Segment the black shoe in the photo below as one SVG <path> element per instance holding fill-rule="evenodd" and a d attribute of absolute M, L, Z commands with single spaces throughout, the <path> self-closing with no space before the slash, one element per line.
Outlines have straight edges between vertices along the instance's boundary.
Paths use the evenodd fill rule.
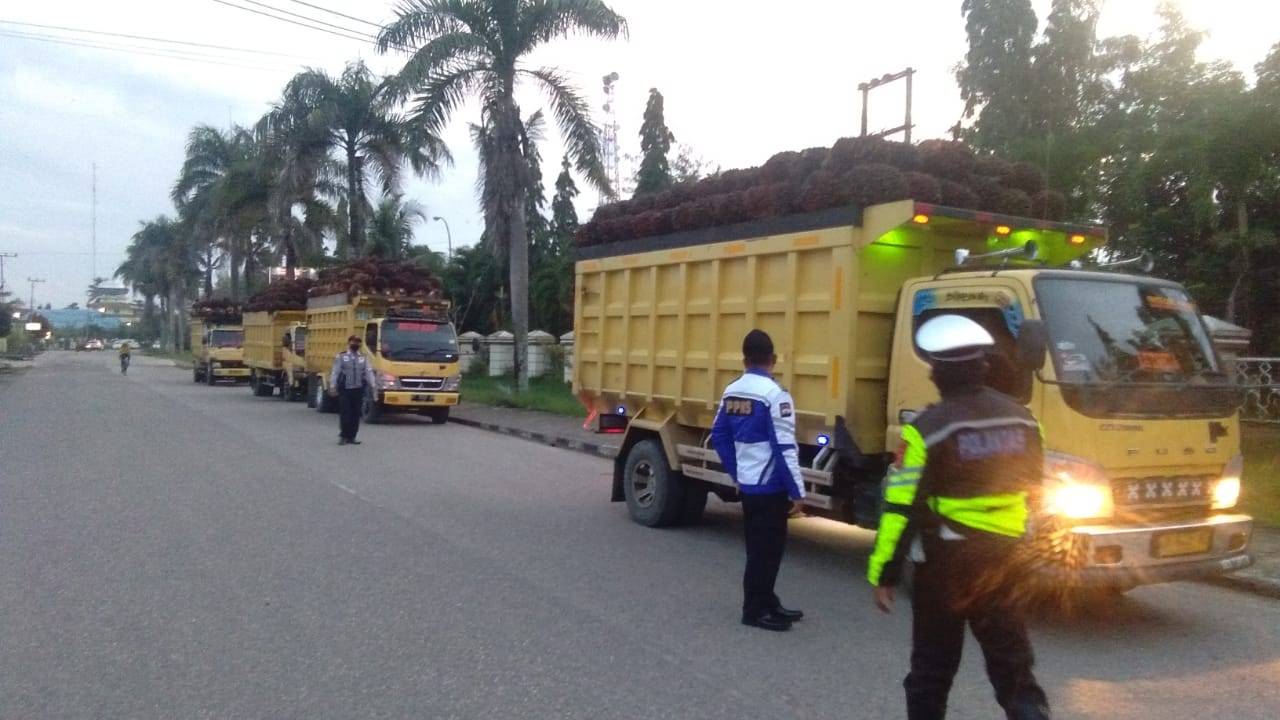
<path fill-rule="evenodd" d="M 358 440 L 353 439 L 348 441 L 349 444 L 358 445 L 363 444 Z"/>
<path fill-rule="evenodd" d="M 345 445 L 349 443 L 350 442 L 348 439 L 340 437 L 338 443 L 338 445 Z"/>
<path fill-rule="evenodd" d="M 753 617 L 744 615 L 742 618 L 742 624 L 749 626 L 771 631 L 779 632 L 791 630 L 791 621 L 775 613 L 770 612 L 759 616 Z"/>
<path fill-rule="evenodd" d="M 804 616 L 803 611 L 799 610 L 788 609 L 779 605 L 773 610 L 773 614 L 792 622 L 800 621 Z"/>

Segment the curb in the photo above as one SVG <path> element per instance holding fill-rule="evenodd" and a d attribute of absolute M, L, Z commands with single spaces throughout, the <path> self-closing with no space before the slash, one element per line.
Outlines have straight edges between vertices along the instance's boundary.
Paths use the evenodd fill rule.
<path fill-rule="evenodd" d="M 584 441 L 492 423 L 451 416 L 449 422 L 480 429 L 495 433 L 516 437 L 534 442 L 608 459 L 613 459 L 618 455 L 619 447 Z"/>
<path fill-rule="evenodd" d="M 1226 575 L 1214 578 L 1209 578 L 1202 581 L 1208 584 L 1234 590 L 1241 591 L 1276 599 L 1280 599 L 1280 579 L 1271 579 L 1251 576 L 1231 575 Z"/>

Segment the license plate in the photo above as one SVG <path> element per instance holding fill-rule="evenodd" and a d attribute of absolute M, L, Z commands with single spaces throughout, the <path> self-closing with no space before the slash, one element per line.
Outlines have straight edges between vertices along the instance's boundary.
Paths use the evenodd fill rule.
<path fill-rule="evenodd" d="M 1165 558 L 1204 553 L 1212 548 L 1213 532 L 1212 528 L 1198 528 L 1198 529 L 1168 532 L 1157 535 L 1154 539 L 1153 555 L 1158 558 Z"/>
<path fill-rule="evenodd" d="M 416 394 L 412 396 L 412 402 L 434 402 L 434 395 L 426 395 Z"/>

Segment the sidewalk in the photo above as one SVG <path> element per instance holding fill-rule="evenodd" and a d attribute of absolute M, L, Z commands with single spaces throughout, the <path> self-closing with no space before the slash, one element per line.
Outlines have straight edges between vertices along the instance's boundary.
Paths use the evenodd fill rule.
<path fill-rule="evenodd" d="M 451 409 L 450 421 L 495 432 L 576 451 L 613 459 L 618 453 L 622 435 L 600 434 L 583 429 L 583 419 L 536 411 L 471 404 L 464 404 Z"/>
<path fill-rule="evenodd" d="M 498 433 L 515 436 L 536 442 L 609 458 L 617 457 L 621 435 L 598 434 L 583 429 L 581 419 L 534 411 L 469 404 L 453 408 L 450 421 Z M 1250 550 L 1257 560 L 1251 567 L 1208 581 L 1214 584 L 1273 597 L 1280 598 L 1280 529 L 1258 527 L 1254 530 Z"/>

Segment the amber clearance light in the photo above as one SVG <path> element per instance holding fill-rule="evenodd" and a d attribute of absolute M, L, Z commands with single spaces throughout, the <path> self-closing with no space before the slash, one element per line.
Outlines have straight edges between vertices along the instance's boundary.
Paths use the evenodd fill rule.
<path fill-rule="evenodd" d="M 1086 243 L 1086 237 L 1081 234 L 1075 234 L 1070 236 L 1069 240 L 1070 244 L 1075 245 L 1082 245 Z"/>
<path fill-rule="evenodd" d="M 1009 235 L 1012 231 L 1012 227 L 1005 225 L 998 225 L 995 229 L 995 233 L 1001 236 L 1005 236 Z"/>
<path fill-rule="evenodd" d="M 917 214 L 913 216 L 912 221 L 917 224 L 928 224 L 930 220 L 930 216 L 923 214 Z"/>

